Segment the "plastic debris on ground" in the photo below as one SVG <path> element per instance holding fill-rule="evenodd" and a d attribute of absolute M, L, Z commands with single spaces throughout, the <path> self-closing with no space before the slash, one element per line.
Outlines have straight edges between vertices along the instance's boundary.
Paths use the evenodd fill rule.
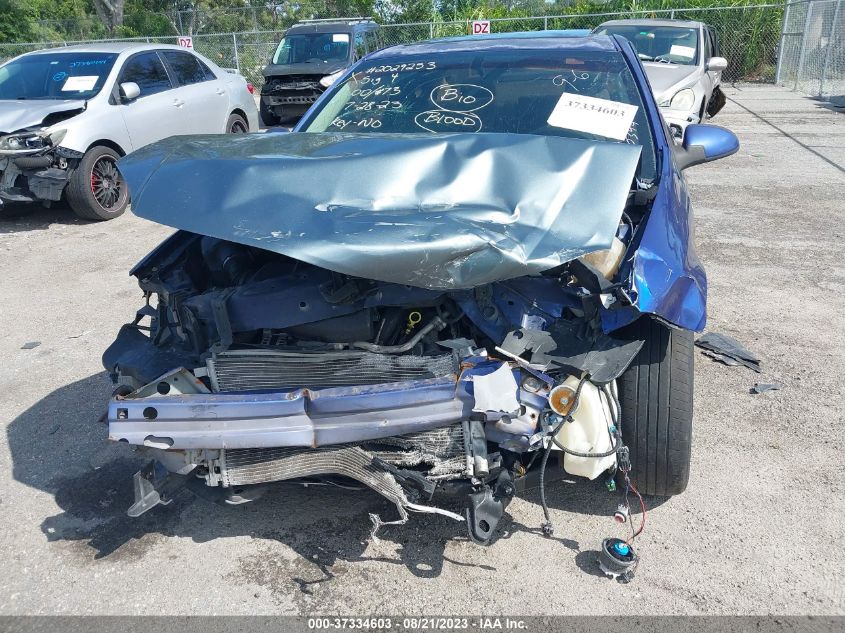
<path fill-rule="evenodd" d="M 751 369 L 756 372 L 761 372 L 760 359 L 736 340 L 729 336 L 714 332 L 709 332 L 699 337 L 695 342 L 696 346 L 703 349 L 706 356 L 730 366 L 742 365 Z"/>
<path fill-rule="evenodd" d="M 781 389 L 781 385 L 777 383 L 755 383 L 751 389 L 750 388 L 750 393 L 755 394 L 761 394 L 770 391 L 779 390 Z"/>

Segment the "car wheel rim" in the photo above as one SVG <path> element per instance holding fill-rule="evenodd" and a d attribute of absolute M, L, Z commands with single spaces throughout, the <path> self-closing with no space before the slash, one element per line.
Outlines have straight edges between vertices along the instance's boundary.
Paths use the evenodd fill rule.
<path fill-rule="evenodd" d="M 113 210 L 119 203 L 121 199 L 124 185 L 114 159 L 108 156 L 103 156 L 94 163 L 91 174 L 91 190 L 94 197 L 102 208 L 106 210 Z"/>
<path fill-rule="evenodd" d="M 235 121 L 231 126 L 230 133 L 238 134 L 242 133 L 246 133 L 246 128 L 242 121 Z"/>

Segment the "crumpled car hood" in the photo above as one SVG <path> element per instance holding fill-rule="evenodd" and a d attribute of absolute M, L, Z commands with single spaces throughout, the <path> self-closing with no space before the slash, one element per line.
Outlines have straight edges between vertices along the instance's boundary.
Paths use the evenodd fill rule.
<path fill-rule="evenodd" d="M 547 270 L 584 254 L 609 247 L 616 232 L 641 152 L 639 146 L 526 135 L 494 134 L 415 135 L 297 133 L 285 135 L 207 136 L 171 138 L 144 148 L 119 161 L 131 191 L 133 212 L 138 216 L 187 231 L 265 249 L 341 273 L 359 277 L 442 290 L 464 289 Z"/>
<path fill-rule="evenodd" d="M 8 134 L 31 127 L 40 125 L 47 116 L 52 113 L 82 109 L 86 106 L 84 100 L 36 100 L 30 101 L 24 100 L 18 101 L 0 100 L 0 134 Z"/>

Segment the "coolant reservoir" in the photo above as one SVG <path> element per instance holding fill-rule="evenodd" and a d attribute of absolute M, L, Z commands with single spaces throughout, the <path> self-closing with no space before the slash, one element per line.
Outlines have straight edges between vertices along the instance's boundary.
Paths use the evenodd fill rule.
<path fill-rule="evenodd" d="M 612 449 L 613 442 L 608 429 L 613 420 L 606 398 L 602 397 L 597 386 L 588 381 L 582 386 L 578 406 L 572 415 L 573 420 L 564 424 L 557 436 L 558 441 L 568 449 L 583 453 L 603 453 Z M 580 457 L 565 453 L 563 464 L 567 473 L 593 480 L 617 463 L 615 454 L 600 458 L 588 457 Z M 562 383 L 561 391 L 569 390 L 573 395 L 580 381 L 577 377 L 571 376 Z M 610 388 L 615 390 L 615 383 Z M 555 395 L 556 387 L 551 396 Z"/>
<path fill-rule="evenodd" d="M 595 268 L 600 272 L 609 280 L 611 280 L 621 265 L 625 250 L 625 244 L 618 238 L 614 236 L 611 248 L 586 254 L 581 259 Z"/>

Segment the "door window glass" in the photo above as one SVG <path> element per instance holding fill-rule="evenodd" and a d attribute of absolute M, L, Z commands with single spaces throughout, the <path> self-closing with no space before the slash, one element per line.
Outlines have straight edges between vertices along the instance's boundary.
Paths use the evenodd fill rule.
<path fill-rule="evenodd" d="M 378 40 L 378 36 L 376 31 L 367 31 L 364 35 L 366 45 L 369 53 L 379 50 L 381 47 Z"/>
<path fill-rule="evenodd" d="M 355 33 L 354 43 L 355 41 L 355 51 L 356 59 L 359 59 L 363 57 L 367 54 L 366 45 L 365 47 L 364 37 L 362 32 Z"/>
<path fill-rule="evenodd" d="M 120 83 L 133 82 L 140 87 L 140 98 L 169 90 L 172 86 L 166 71 L 157 53 L 151 51 L 134 56 L 126 64 L 121 75 Z"/>
<path fill-rule="evenodd" d="M 207 80 L 205 71 L 200 64 L 198 59 L 190 53 L 177 51 L 163 51 L 163 55 L 174 74 L 176 82 L 179 86 L 183 86 L 202 82 Z"/>
<path fill-rule="evenodd" d="M 216 80 L 217 78 L 211 69 L 200 59 L 196 58 L 205 75 L 205 79 L 208 81 Z"/>

